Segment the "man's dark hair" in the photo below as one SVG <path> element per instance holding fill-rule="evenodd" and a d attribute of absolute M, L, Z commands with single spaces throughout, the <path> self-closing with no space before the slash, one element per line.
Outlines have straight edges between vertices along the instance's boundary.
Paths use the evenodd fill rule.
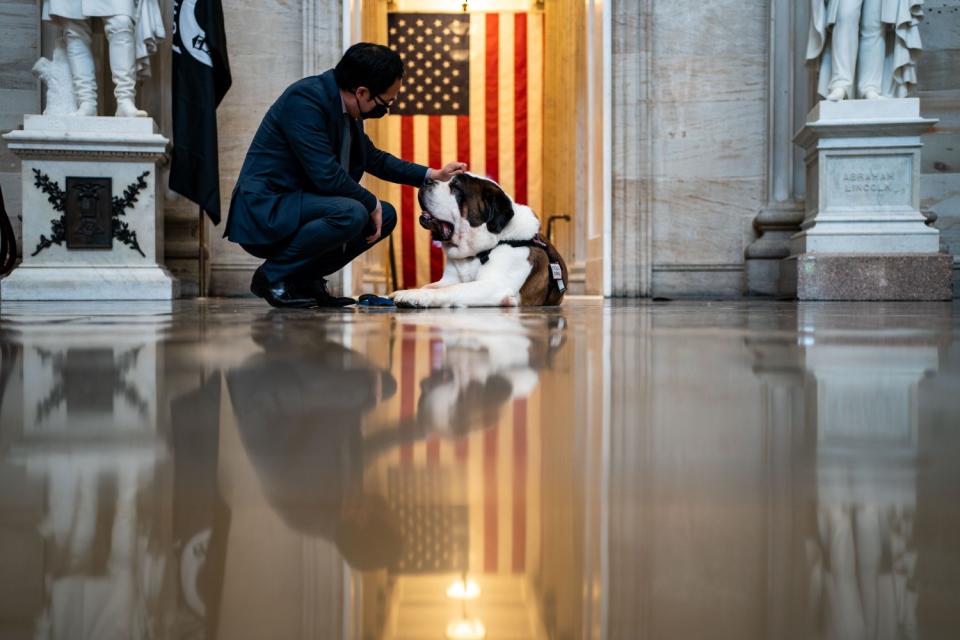
<path fill-rule="evenodd" d="M 398 79 L 404 76 L 404 66 L 399 54 L 383 45 L 363 42 L 353 45 L 346 51 L 334 69 L 334 77 L 339 88 L 352 92 L 361 86 L 367 87 L 374 96 L 382 94 Z"/>

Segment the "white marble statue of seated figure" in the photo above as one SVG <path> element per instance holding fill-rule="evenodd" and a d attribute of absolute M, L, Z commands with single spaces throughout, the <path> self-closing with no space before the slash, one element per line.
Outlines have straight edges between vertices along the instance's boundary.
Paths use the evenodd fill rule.
<path fill-rule="evenodd" d="M 811 19 L 806 58 L 819 67 L 818 92 L 820 96 L 832 101 L 850 98 L 878 99 L 884 97 L 906 97 L 911 87 L 917 83 L 916 62 L 922 50 L 918 24 L 923 19 L 922 0 L 811 0 Z"/>
<path fill-rule="evenodd" d="M 96 116 L 98 112 L 96 70 L 92 46 L 92 18 L 101 19 L 108 44 L 109 63 L 117 106 L 116 117 L 148 116 L 146 112 L 137 108 L 135 104 L 137 78 L 149 76 L 149 55 L 156 51 L 158 42 L 165 37 L 160 9 L 157 0 L 43 0 L 42 18 L 61 25 L 76 105 L 75 115 Z"/>

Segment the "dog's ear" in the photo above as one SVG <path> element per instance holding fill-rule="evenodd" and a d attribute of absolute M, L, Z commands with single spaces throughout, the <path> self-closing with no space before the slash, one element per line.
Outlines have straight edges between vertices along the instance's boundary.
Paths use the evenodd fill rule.
<path fill-rule="evenodd" d="M 461 174 L 454 178 L 457 182 L 451 182 L 451 190 L 456 196 L 461 209 L 461 213 L 467 220 L 472 227 L 478 227 L 485 224 L 491 233 L 498 234 L 508 225 L 514 214 L 512 201 L 497 184 L 489 180 L 468 176 Z"/>
<path fill-rule="evenodd" d="M 483 200 L 488 229 L 491 233 L 498 234 L 508 225 L 514 215 L 513 206 L 509 198 L 500 187 L 492 183 L 486 183 L 482 200 Z"/>

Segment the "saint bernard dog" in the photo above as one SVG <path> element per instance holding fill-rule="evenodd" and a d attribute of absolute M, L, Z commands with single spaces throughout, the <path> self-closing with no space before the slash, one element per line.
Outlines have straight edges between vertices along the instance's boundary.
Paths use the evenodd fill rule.
<path fill-rule="evenodd" d="M 530 207 L 515 203 L 495 181 L 463 172 L 447 182 L 428 180 L 419 191 L 418 199 L 423 212 L 419 220 L 421 226 L 431 231 L 433 240 L 441 244 L 447 257 L 442 279 L 423 288 L 397 291 L 391 297 L 401 307 L 557 306 L 562 301 L 568 280 L 566 264 L 553 245 L 540 234 L 540 222 Z"/>

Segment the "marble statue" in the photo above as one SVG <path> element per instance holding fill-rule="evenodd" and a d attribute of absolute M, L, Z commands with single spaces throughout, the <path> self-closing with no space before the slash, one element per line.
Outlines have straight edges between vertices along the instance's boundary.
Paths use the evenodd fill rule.
<path fill-rule="evenodd" d="M 92 45 L 92 18 L 101 18 L 108 43 L 108 55 L 117 106 L 116 117 L 146 117 L 148 113 L 137 108 L 135 102 L 137 80 L 150 75 L 149 55 L 156 51 L 159 43 L 165 36 L 158 0 L 43 0 L 42 18 L 61 26 L 76 107 L 73 114 L 84 116 L 96 116 L 98 112 L 96 71 Z M 51 89 L 64 74 L 59 69 L 56 51 L 52 61 L 39 61 L 37 72 L 47 85 L 49 102 Z M 54 113 L 68 101 L 58 95 Z"/>
<path fill-rule="evenodd" d="M 72 77 L 63 40 L 58 38 L 53 54 L 52 60 L 42 57 L 34 65 L 33 72 L 46 87 L 46 101 L 43 115 L 66 115 L 76 113 L 77 107 L 72 82 Z"/>
<path fill-rule="evenodd" d="M 918 24 L 923 19 L 922 0 L 812 0 L 811 19 L 806 58 L 819 67 L 818 93 L 822 97 L 832 101 L 857 98 L 872 99 L 887 97 L 906 97 L 910 89 L 917 82 L 916 61 L 922 50 Z"/>

